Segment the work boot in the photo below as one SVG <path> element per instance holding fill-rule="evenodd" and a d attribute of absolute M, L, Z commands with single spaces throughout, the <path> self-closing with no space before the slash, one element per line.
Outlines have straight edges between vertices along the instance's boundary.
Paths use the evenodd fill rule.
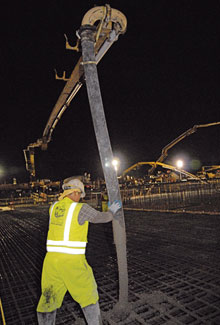
<path fill-rule="evenodd" d="M 55 310 L 51 312 L 40 313 L 42 312 L 37 312 L 38 324 L 41 325 L 55 325 L 56 315 L 56 310 Z"/>
<path fill-rule="evenodd" d="M 92 304 L 87 306 L 83 308 L 82 309 L 83 312 L 86 319 L 88 325 L 102 325 L 101 315 L 98 301 L 96 304 Z"/>

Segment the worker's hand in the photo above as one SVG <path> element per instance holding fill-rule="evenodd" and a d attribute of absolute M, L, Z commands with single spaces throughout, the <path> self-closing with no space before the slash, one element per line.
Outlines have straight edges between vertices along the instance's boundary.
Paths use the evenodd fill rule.
<path fill-rule="evenodd" d="M 119 209 L 121 209 L 122 205 L 122 202 L 120 200 L 116 200 L 109 206 L 109 210 L 114 214 L 116 214 Z"/>

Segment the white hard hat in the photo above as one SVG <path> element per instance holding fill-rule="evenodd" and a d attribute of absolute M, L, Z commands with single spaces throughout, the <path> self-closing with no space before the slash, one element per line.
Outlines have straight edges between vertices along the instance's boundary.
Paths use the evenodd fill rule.
<path fill-rule="evenodd" d="M 73 179 L 67 178 L 69 179 L 64 180 L 62 187 L 63 191 L 72 189 L 74 190 L 79 189 L 81 192 L 81 196 L 79 197 L 84 198 L 85 196 L 84 184 L 78 179 Z"/>

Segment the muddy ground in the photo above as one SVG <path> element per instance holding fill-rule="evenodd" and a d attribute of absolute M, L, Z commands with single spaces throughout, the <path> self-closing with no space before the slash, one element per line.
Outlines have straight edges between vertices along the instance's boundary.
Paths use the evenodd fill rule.
<path fill-rule="evenodd" d="M 123 320 L 115 311 L 115 306 L 118 300 L 118 277 L 117 262 L 111 224 L 90 225 L 87 258 L 93 269 L 99 289 L 100 303 L 104 325 L 125 324 L 123 325 L 149 324 L 154 325 L 167 324 L 220 325 L 220 214 L 155 212 L 133 211 L 125 210 L 125 216 L 127 239 L 127 252 L 129 283 L 129 303 Z M 37 324 L 35 310 L 40 294 L 40 280 L 42 264 L 45 252 L 45 244 L 48 220 L 48 207 L 35 207 L 33 208 L 18 208 L 13 211 L 5 211 L 0 213 L 0 246 L 1 254 L 0 265 L 1 287 L 0 293 L 7 325 L 25 324 Z M 67 293 L 64 300 L 62 307 L 58 312 L 56 324 L 86 324 L 79 307 Z"/>

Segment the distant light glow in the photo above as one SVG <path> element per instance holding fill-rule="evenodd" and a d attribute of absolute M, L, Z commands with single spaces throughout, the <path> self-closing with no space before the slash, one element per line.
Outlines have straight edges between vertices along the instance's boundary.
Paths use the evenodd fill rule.
<path fill-rule="evenodd" d="M 119 166 L 120 163 L 118 158 L 114 158 L 112 161 L 112 164 L 116 172 L 118 170 Z"/>
<path fill-rule="evenodd" d="M 182 168 L 183 166 L 184 165 L 182 160 L 177 160 L 176 165 L 178 168 Z"/>
<path fill-rule="evenodd" d="M 108 168 L 113 166 L 113 167 L 115 170 L 117 172 L 119 168 L 120 162 L 121 161 L 117 158 L 113 158 L 112 161 L 108 161 L 106 158 L 105 161 L 106 159 L 105 163 L 105 167 L 106 167 Z"/>

